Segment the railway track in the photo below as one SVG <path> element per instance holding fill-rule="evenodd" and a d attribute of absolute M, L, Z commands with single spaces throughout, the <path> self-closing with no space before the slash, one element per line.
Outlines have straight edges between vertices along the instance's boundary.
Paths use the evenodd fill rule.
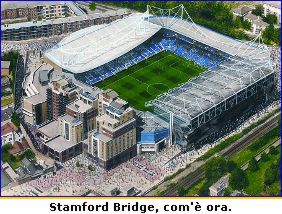
<path fill-rule="evenodd" d="M 220 155 L 226 158 L 227 158 L 237 153 L 248 146 L 254 140 L 259 137 L 265 134 L 278 125 L 278 121 L 280 117 L 280 113 L 264 123 L 254 130 L 251 134 L 247 135 L 243 138 L 236 142 L 234 146 L 233 146 L 229 149 Z M 201 166 L 193 172 L 181 179 L 177 182 L 177 187 L 181 186 L 185 188 L 188 188 L 195 183 L 200 179 L 204 177 L 205 171 L 204 173 L 204 168 L 205 167 Z M 164 196 L 177 196 L 178 192 L 178 188 L 169 188 L 164 194 Z"/>

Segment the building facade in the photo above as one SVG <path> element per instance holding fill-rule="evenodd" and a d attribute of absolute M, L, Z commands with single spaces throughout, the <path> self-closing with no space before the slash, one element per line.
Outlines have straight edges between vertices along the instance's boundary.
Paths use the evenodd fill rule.
<path fill-rule="evenodd" d="M 120 99 L 116 99 L 105 109 L 106 113 L 102 115 L 97 117 L 96 128 L 94 131 L 89 133 L 88 142 L 88 151 L 89 155 L 95 159 L 102 168 L 108 169 L 116 167 L 119 164 L 126 161 L 131 158 L 135 156 L 137 151 L 136 146 L 136 121 L 134 117 L 135 114 L 132 108 L 128 106 L 128 103 Z"/>
<path fill-rule="evenodd" d="M 33 125 L 39 125 L 47 121 L 48 120 L 47 109 L 47 102 L 46 97 L 45 97 L 40 94 L 37 94 L 30 97 L 24 99 L 23 104 L 23 111 L 25 122 L 26 122 Z"/>
<path fill-rule="evenodd" d="M 266 3 L 263 5 L 264 9 L 264 16 L 267 16 L 267 14 L 272 14 L 276 16 L 277 18 L 278 24 L 281 24 L 281 2 L 268 2 L 270 3 Z"/>
<path fill-rule="evenodd" d="M 40 18 L 49 19 L 53 18 L 64 17 L 67 15 L 71 15 L 73 13 L 68 13 L 71 11 L 67 4 L 65 2 L 55 1 L 39 1 L 35 2 L 27 2 L 29 3 L 21 2 L 16 2 L 13 4 L 5 3 L 2 5 L 1 16 L 2 14 L 2 19 L 15 19 L 19 18 L 36 19 Z"/>
<path fill-rule="evenodd" d="M 118 10 L 108 14 L 107 13 L 103 14 L 94 14 L 83 16 L 77 16 L 58 19 L 50 20 L 34 21 L 21 23 L 11 24 L 5 24 L 1 26 L 2 40 L 15 41 L 25 40 L 43 37 L 47 37 L 69 33 L 70 33 L 95 25 L 106 24 L 116 20 L 120 19 L 129 14 L 129 12 L 122 10 Z"/>
<path fill-rule="evenodd" d="M 48 118 L 50 120 L 56 119 L 60 116 L 65 114 L 66 112 L 66 106 L 70 103 L 76 100 L 81 90 L 81 89 L 74 84 L 73 84 L 72 80 L 63 76 L 53 80 L 49 83 L 49 87 L 46 91 L 47 100 Z"/>

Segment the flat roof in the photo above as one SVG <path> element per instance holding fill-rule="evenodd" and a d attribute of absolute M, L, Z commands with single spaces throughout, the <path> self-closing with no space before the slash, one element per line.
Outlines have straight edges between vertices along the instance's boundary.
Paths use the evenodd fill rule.
<path fill-rule="evenodd" d="M 104 18 L 119 15 L 125 15 L 129 13 L 127 10 L 123 9 L 120 9 L 116 11 L 108 11 L 104 13 L 98 14 L 92 14 L 80 16 L 73 16 L 65 18 L 61 18 L 49 20 L 35 21 L 24 22 L 11 24 L 1 25 L 1 29 L 2 31 L 16 29 L 31 27 L 38 27 L 48 25 L 53 25 L 67 23 L 78 22 L 86 20 L 91 20 L 99 18 Z M 76 35 L 75 33 L 72 34 Z"/>
<path fill-rule="evenodd" d="M 65 4 L 67 2 L 61 1 L 1 1 L 1 11 L 3 11 L 9 9 L 26 8 L 33 8 L 38 6 L 42 6 L 53 5 Z"/>
<path fill-rule="evenodd" d="M 69 108 L 75 111 L 81 112 L 82 113 L 87 111 L 91 109 L 93 107 L 90 105 L 85 103 L 81 100 L 77 100 L 73 102 L 68 105 L 67 104 L 67 108 Z"/>
<path fill-rule="evenodd" d="M 63 137 L 62 136 L 58 136 L 45 143 L 46 146 L 47 144 L 47 146 L 55 151 L 60 152 L 62 152 L 76 145 L 78 145 L 67 140 Z"/>
<path fill-rule="evenodd" d="M 26 100 L 32 104 L 35 105 L 45 102 L 47 100 L 46 93 L 44 94 L 43 92 L 42 94 L 40 93 L 38 94 L 36 94 L 32 96 L 25 98 L 25 100 Z"/>
<path fill-rule="evenodd" d="M 145 19 L 148 15 L 144 13 L 136 13 L 102 26 L 92 26 L 76 32 L 65 38 L 55 47 L 46 51 L 45 56 L 47 58 L 55 64 L 64 69 L 73 73 L 82 73 L 91 70 L 107 63 L 123 55 L 131 50 L 141 44 L 161 29 L 161 26 L 145 21 Z"/>
<path fill-rule="evenodd" d="M 71 116 L 66 114 L 66 115 L 60 117 L 63 119 L 63 120 L 74 125 L 80 125 L 82 122 L 78 119 L 75 118 Z"/>
<path fill-rule="evenodd" d="M 53 121 L 48 123 L 40 127 L 38 130 L 42 133 L 50 138 L 52 138 L 59 135 L 58 122 L 59 121 L 55 120 Z"/>
<path fill-rule="evenodd" d="M 10 61 L 1 61 L 1 68 L 4 69 L 9 69 L 10 63 Z"/>
<path fill-rule="evenodd" d="M 96 133 L 95 138 L 98 138 L 105 143 L 106 143 L 112 140 L 113 139 L 109 137 L 102 133 Z"/>

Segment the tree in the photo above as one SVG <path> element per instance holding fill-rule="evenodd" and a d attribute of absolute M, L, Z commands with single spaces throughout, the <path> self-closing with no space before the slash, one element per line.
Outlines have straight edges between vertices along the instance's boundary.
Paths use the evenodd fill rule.
<path fill-rule="evenodd" d="M 253 172 L 258 170 L 259 168 L 259 166 L 257 160 L 254 158 L 252 158 L 249 162 L 248 169 Z"/>
<path fill-rule="evenodd" d="M 261 159 L 260 160 L 264 162 L 266 162 L 270 159 L 269 158 L 268 154 L 264 153 L 261 155 Z"/>
<path fill-rule="evenodd" d="M 88 170 L 93 171 L 95 171 L 95 167 L 92 165 L 88 165 Z"/>
<path fill-rule="evenodd" d="M 11 121 L 16 127 L 20 127 L 20 120 L 16 112 L 13 112 L 11 117 Z"/>
<path fill-rule="evenodd" d="M 267 16 L 265 17 L 263 17 L 263 21 L 265 21 L 267 23 L 272 25 L 277 24 L 277 16 L 272 14 L 267 14 Z"/>
<path fill-rule="evenodd" d="M 264 12 L 264 9 L 262 4 L 258 4 L 260 5 L 256 5 L 255 9 L 252 10 L 252 14 L 259 16 L 263 17 L 262 16 Z"/>
<path fill-rule="evenodd" d="M 278 162 L 271 164 L 271 166 L 270 167 L 266 169 L 264 176 L 264 184 L 268 186 L 272 184 L 276 181 L 279 181 L 280 179 L 280 161 L 276 161 Z"/>
<path fill-rule="evenodd" d="M 22 153 L 21 158 L 22 159 L 25 157 L 29 159 L 34 159 L 35 158 L 35 154 L 31 149 L 27 149 Z"/>
<path fill-rule="evenodd" d="M 227 170 L 226 164 L 226 160 L 224 158 L 220 157 L 216 157 L 207 162 L 207 163 L 205 167 L 205 173 L 206 177 L 210 182 L 214 182 L 218 180 Z"/>
<path fill-rule="evenodd" d="M 275 146 L 271 146 L 269 149 L 269 154 L 274 155 L 276 155 L 280 152 L 278 150 L 273 147 Z"/>
<path fill-rule="evenodd" d="M 232 189 L 237 190 L 241 190 L 248 187 L 249 183 L 248 178 L 246 174 L 242 169 L 238 168 L 231 173 L 229 180 L 229 184 Z"/>
<path fill-rule="evenodd" d="M 226 167 L 227 165 L 227 171 L 230 172 L 231 172 L 237 168 L 238 168 L 237 164 L 233 161 L 229 161 L 231 160 L 227 161 Z"/>
<path fill-rule="evenodd" d="M 178 188 L 178 196 L 185 196 L 186 192 L 185 188 L 182 186 Z"/>
<path fill-rule="evenodd" d="M 78 161 L 76 161 L 76 167 L 80 167 L 80 162 Z"/>
<path fill-rule="evenodd" d="M 244 20 L 242 23 L 242 27 L 247 30 L 250 30 L 251 28 L 251 22 L 247 21 L 249 20 Z"/>
<path fill-rule="evenodd" d="M 96 9 L 96 3 L 95 2 L 91 2 L 89 5 L 89 9 L 92 11 L 95 11 Z"/>

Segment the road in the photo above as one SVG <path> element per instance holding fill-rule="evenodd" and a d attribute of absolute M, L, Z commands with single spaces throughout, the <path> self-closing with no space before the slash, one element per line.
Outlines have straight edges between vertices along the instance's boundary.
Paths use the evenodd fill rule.
<path fill-rule="evenodd" d="M 217 154 L 227 158 L 239 152 L 245 148 L 249 145 L 256 139 L 262 136 L 278 125 L 279 117 L 280 119 L 280 114 L 278 114 L 268 120 L 264 123 L 256 128 L 247 135 L 237 141 L 230 147 L 225 150 L 222 154 Z M 201 166 L 194 171 L 186 176 L 183 177 L 178 180 L 177 185 L 179 187 L 183 187 L 187 189 L 188 188 L 195 183 L 200 179 L 204 177 L 204 168 L 205 167 Z M 177 196 L 178 194 L 178 188 L 172 188 L 167 190 L 164 194 L 164 196 Z M 151 195 L 151 192 L 150 192 L 145 195 Z"/>
<path fill-rule="evenodd" d="M 7 105 L 9 106 L 2 107 L 1 110 L 1 122 L 3 122 L 10 119 L 12 115 L 13 111 L 13 105 Z"/>

